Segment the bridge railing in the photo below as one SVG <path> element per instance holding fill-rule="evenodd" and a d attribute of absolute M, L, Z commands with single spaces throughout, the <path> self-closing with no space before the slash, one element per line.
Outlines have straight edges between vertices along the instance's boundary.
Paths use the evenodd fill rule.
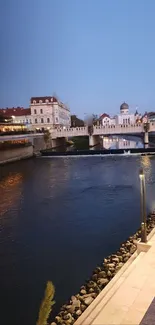
<path fill-rule="evenodd" d="M 113 125 L 97 126 L 93 126 L 92 135 L 102 135 L 107 134 L 105 135 L 116 134 L 135 133 L 139 133 L 144 132 L 144 125 L 142 124 L 133 124 L 129 125 Z M 62 137 L 85 136 L 89 136 L 88 127 L 76 127 L 68 128 L 70 127 L 67 128 L 59 128 L 52 130 L 51 134 L 53 138 Z M 150 127 L 149 131 L 155 131 L 155 124 L 153 121 L 151 124 L 150 122 Z"/>
<path fill-rule="evenodd" d="M 119 125 L 95 126 L 93 128 L 93 134 L 95 135 L 104 134 L 114 134 L 118 133 L 122 134 L 127 133 L 131 133 L 142 132 L 143 130 L 143 126 L 140 124 L 135 124 L 131 125 Z"/>
<path fill-rule="evenodd" d="M 58 128 L 54 130 L 51 133 L 53 138 L 54 137 L 66 137 L 70 136 L 68 137 L 77 136 L 88 135 L 88 128 L 86 127 L 75 127 L 73 128 Z"/>

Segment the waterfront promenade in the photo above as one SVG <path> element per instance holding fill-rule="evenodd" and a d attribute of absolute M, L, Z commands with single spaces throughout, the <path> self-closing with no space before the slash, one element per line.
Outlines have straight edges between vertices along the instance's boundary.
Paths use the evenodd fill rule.
<path fill-rule="evenodd" d="M 153 229 L 148 238 L 151 246 L 147 252 L 142 252 L 138 255 L 137 250 L 134 254 L 105 288 L 75 323 L 77 325 L 109 325 L 113 324 L 118 325 L 123 324 L 127 325 L 131 324 L 136 325 L 140 325 L 143 318 L 151 303 L 155 296 L 155 229 Z M 155 310 L 154 313 L 154 321 L 147 322 L 147 325 L 151 325 L 155 324 Z"/>

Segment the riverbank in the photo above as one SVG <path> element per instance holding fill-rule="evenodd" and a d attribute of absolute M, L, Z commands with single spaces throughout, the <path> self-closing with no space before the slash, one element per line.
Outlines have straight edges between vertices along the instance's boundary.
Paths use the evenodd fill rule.
<path fill-rule="evenodd" d="M 77 320 L 87 308 L 87 307 L 91 305 L 95 299 L 112 279 L 131 257 L 135 252 L 137 248 L 136 242 L 140 239 L 140 235 L 141 231 L 139 229 L 134 235 L 129 237 L 127 241 L 122 244 L 120 248 L 116 253 L 111 255 L 104 259 L 102 263 L 98 266 L 96 268 L 93 273 L 91 277 L 80 289 L 79 293 L 74 296 L 72 296 L 68 303 L 62 306 L 60 311 L 56 317 L 55 316 L 55 321 L 51 323 L 51 325 L 70 324 L 74 324 Z M 154 216 L 149 216 L 147 220 L 147 234 L 149 234 L 155 225 L 155 221 Z"/>
<path fill-rule="evenodd" d="M 8 163 L 13 162 L 20 160 L 25 159 L 32 157 L 33 157 L 33 146 L 31 145 L 27 145 L 29 146 L 16 146 L 8 149 L 2 150 L 0 152 L 0 165 L 3 165 Z"/>

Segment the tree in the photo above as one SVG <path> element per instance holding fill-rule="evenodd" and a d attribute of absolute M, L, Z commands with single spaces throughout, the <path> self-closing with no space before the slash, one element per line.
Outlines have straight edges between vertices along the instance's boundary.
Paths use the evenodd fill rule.
<path fill-rule="evenodd" d="M 98 117 L 98 115 L 94 114 L 92 116 L 92 121 L 93 125 L 97 125 Z"/>
<path fill-rule="evenodd" d="M 44 140 L 46 144 L 46 148 L 47 148 L 49 141 L 51 137 L 51 135 L 49 131 L 50 130 L 45 130 L 44 135 Z"/>
<path fill-rule="evenodd" d="M 80 120 L 76 115 L 71 115 L 71 127 L 83 127 L 84 126 L 84 122 L 81 118 Z"/>
<path fill-rule="evenodd" d="M 55 301 L 53 300 L 55 292 L 55 289 L 53 283 L 50 281 L 47 282 L 47 283 L 45 292 L 43 301 L 42 302 L 40 307 L 38 320 L 36 325 L 47 325 L 47 321 L 51 312 L 52 308 L 52 307 L 55 303 Z"/>
<path fill-rule="evenodd" d="M 12 119 L 13 121 L 12 117 L 5 116 L 4 118 L 4 115 L 0 114 L 0 123 L 12 123 Z"/>

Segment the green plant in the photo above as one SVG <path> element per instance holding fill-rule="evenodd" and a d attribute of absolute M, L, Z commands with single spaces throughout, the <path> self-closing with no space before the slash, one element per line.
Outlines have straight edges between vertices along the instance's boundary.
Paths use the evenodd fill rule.
<path fill-rule="evenodd" d="M 48 281 L 46 285 L 45 293 L 44 295 L 44 299 L 42 301 L 39 312 L 38 320 L 36 324 L 37 325 L 47 325 L 47 321 L 52 309 L 52 307 L 55 303 L 55 301 L 53 300 L 55 292 L 55 288 L 52 282 L 50 281 Z"/>

